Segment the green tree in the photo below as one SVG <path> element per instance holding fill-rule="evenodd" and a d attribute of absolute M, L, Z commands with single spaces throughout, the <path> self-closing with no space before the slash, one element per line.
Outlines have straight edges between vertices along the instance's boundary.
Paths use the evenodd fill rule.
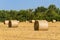
<path fill-rule="evenodd" d="M 53 10 L 48 10 L 45 15 L 46 20 L 51 21 L 54 19 L 58 20 L 55 18 L 59 15 Z"/>

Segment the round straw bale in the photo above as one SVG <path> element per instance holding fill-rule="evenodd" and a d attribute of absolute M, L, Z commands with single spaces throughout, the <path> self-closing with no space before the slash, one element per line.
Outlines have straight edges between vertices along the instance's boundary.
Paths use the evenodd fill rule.
<path fill-rule="evenodd" d="M 8 26 L 9 20 L 5 20 L 4 23 L 7 27 Z"/>
<path fill-rule="evenodd" d="M 32 20 L 32 23 L 36 22 L 34 21 L 36 20 Z"/>
<path fill-rule="evenodd" d="M 34 29 L 37 30 L 41 30 L 44 29 L 42 30 L 48 29 L 48 22 L 44 20 L 39 20 L 41 21 L 37 20 L 39 21 L 35 21 L 34 25 Z"/>
<path fill-rule="evenodd" d="M 53 20 L 53 23 L 57 22 L 55 21 L 57 20 Z"/>
<path fill-rule="evenodd" d="M 30 20 L 31 23 L 34 23 L 36 21 L 34 20 Z"/>
<path fill-rule="evenodd" d="M 13 20 L 11 20 L 11 26 L 14 27 L 18 27 L 19 21 Z"/>
<path fill-rule="evenodd" d="M 25 21 L 27 23 L 30 21 Z"/>
<path fill-rule="evenodd" d="M 10 19 L 8 24 L 10 28 L 12 25 L 11 26 L 11 21 Z"/>
<path fill-rule="evenodd" d="M 4 23 L 5 24 L 7 24 L 8 26 L 9 20 L 5 20 Z"/>
<path fill-rule="evenodd" d="M 19 22 L 20 21 L 14 20 L 8 20 L 4 21 L 4 24 L 10 27 L 17 27 Z"/>
<path fill-rule="evenodd" d="M 17 21 L 18 23 L 20 22 L 18 21 Z"/>

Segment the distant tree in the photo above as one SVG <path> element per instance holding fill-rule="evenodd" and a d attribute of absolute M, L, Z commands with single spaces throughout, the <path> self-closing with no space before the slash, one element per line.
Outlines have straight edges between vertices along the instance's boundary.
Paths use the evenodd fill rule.
<path fill-rule="evenodd" d="M 46 20 L 51 21 L 54 19 L 58 20 L 55 18 L 59 15 L 53 10 L 48 10 L 45 15 L 46 19 Z"/>
<path fill-rule="evenodd" d="M 36 14 L 38 12 L 44 12 L 48 9 L 42 6 L 41 7 L 37 7 L 35 10 Z"/>
<path fill-rule="evenodd" d="M 55 10 L 56 10 L 56 6 L 54 4 L 50 4 L 52 5 L 49 5 L 48 9 Z"/>
<path fill-rule="evenodd" d="M 34 10 L 32 9 L 22 10 L 16 11 L 18 10 L 0 10 L 0 21 L 2 21 L 2 22 L 6 20 L 17 20 L 21 21 L 32 20 L 43 20 L 52 21 L 54 19 L 58 21 L 60 21 L 60 9 L 58 8 L 53 4 L 51 4 L 51 6 L 50 4 L 48 8 L 43 7 L 45 6 L 38 7 Z"/>

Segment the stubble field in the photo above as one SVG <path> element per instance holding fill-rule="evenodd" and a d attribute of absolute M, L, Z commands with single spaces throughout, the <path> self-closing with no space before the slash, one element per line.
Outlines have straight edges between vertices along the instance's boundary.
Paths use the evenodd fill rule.
<path fill-rule="evenodd" d="M 48 30 L 44 31 L 43 30 L 35 31 L 34 28 L 34 23 L 24 22 L 20 22 L 18 26 L 19 27 L 13 28 L 9 28 L 5 25 L 2 23 L 0 23 L 0 40 L 60 40 L 60 22 L 52 23 L 53 22 L 48 22 L 49 27 Z"/>

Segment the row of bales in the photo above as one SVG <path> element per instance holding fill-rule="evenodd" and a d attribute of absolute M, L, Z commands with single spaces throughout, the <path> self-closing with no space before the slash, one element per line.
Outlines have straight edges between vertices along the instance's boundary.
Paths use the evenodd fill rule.
<path fill-rule="evenodd" d="M 48 30 L 48 27 L 49 25 L 47 20 L 32 20 L 29 22 L 34 23 L 34 30 Z M 56 21 L 57 20 L 52 20 L 52 23 L 55 23 Z"/>
<path fill-rule="evenodd" d="M 34 23 L 34 30 L 48 30 L 48 21 L 44 20 L 31 20 L 28 22 L 32 23 Z M 21 23 L 17 20 L 5 20 L 4 23 L 6 25 L 9 27 L 18 27 L 18 24 Z M 56 20 L 53 20 L 53 22 L 56 22 Z M 25 21 L 27 22 L 29 21 Z"/>

